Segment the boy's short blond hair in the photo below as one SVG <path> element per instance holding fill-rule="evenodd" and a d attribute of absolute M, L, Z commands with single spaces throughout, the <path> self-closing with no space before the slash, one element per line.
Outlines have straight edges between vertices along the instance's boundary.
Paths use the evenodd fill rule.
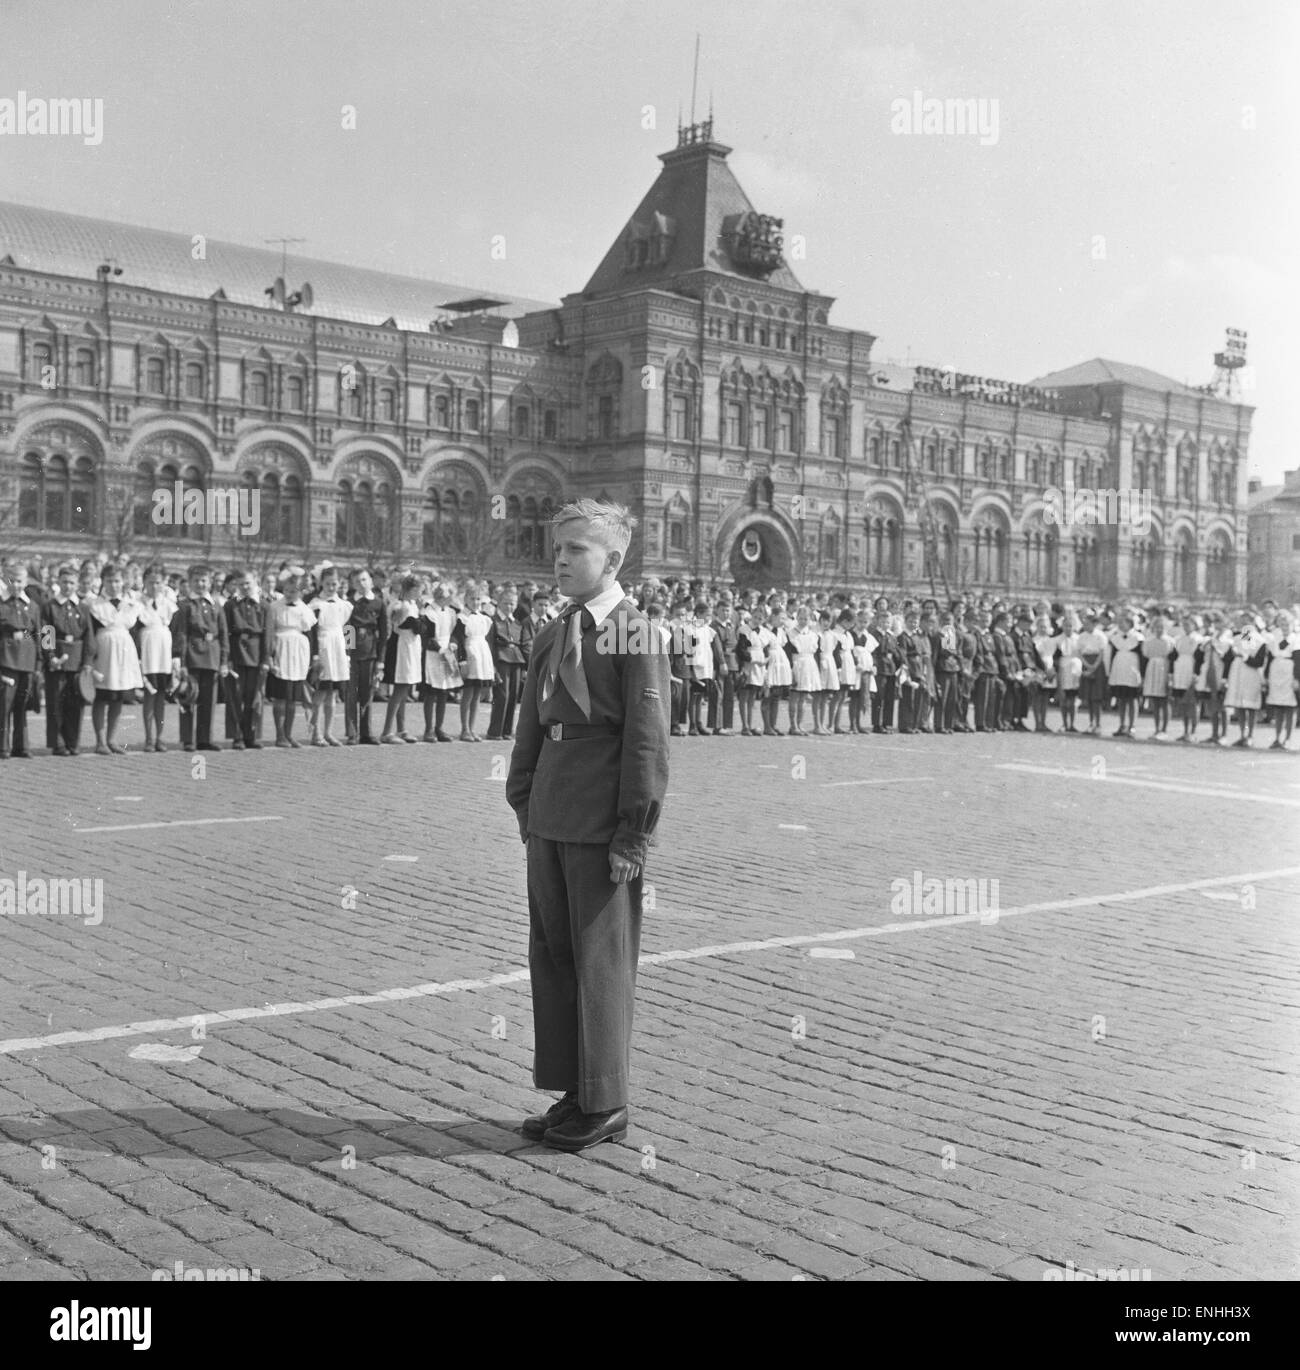
<path fill-rule="evenodd" d="M 555 530 L 568 521 L 586 520 L 592 529 L 595 540 L 608 549 L 625 554 L 638 521 L 625 506 L 611 502 L 604 502 L 589 498 L 583 498 L 564 505 L 552 518 L 551 525 Z"/>

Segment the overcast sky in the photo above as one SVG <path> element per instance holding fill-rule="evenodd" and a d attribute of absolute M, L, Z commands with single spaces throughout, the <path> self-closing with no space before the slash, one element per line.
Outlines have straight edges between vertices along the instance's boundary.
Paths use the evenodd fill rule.
<path fill-rule="evenodd" d="M 730 161 L 755 205 L 807 240 L 807 259 L 792 264 L 806 286 L 838 297 L 831 321 L 877 334 L 876 355 L 1021 381 L 1096 356 L 1135 362 L 1193 384 L 1209 381 L 1226 325 L 1248 330 L 1257 409 L 1250 467 L 1271 482 L 1300 461 L 1293 438 L 1300 406 L 1296 232 L 1300 6 L 1292 0 L 1029 0 L 1016 4 L 860 0 L 545 0 L 200 0 L 4 0 L 0 95 L 104 99 L 103 142 L 0 135 L 0 198 L 259 245 L 271 235 L 303 236 L 310 255 L 549 300 L 581 288 L 659 170 L 656 155 L 674 146 L 678 102 L 689 104 L 695 32 L 703 39 L 697 118 L 714 94 L 715 137 L 736 149 Z M 921 96 L 997 101 L 997 140 L 891 132 L 891 102 Z M 504 234 L 506 259 L 491 257 L 492 237 Z M 343 129 L 342 106 L 356 107 L 356 129 Z"/>

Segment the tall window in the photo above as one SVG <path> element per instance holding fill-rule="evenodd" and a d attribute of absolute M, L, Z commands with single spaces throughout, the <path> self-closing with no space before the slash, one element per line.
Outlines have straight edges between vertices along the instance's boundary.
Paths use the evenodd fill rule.
<path fill-rule="evenodd" d="M 777 410 L 777 450 L 784 453 L 794 452 L 795 441 L 794 432 L 794 413 L 792 409 L 782 407 Z"/>
<path fill-rule="evenodd" d="M 445 394 L 437 394 L 434 400 L 434 422 L 436 427 L 443 429 L 450 429 L 450 398 Z"/>
<path fill-rule="evenodd" d="M 269 389 L 267 372 L 260 370 L 254 370 L 249 373 L 248 380 L 248 404 L 252 407 L 266 407 L 268 403 Z"/>
<path fill-rule="evenodd" d="M 724 407 L 724 442 L 731 446 L 740 446 L 742 442 L 742 429 L 743 407 L 738 401 L 727 401 Z"/>
<path fill-rule="evenodd" d="M 205 530 L 203 524 L 186 524 L 177 517 L 173 521 L 155 525 L 151 519 L 154 490 L 164 489 L 171 493 L 180 481 L 182 503 L 189 490 L 205 491 L 205 479 L 203 473 L 197 465 L 189 464 L 183 466 L 170 460 L 156 466 L 147 460 L 137 465 L 133 517 L 134 532 L 138 536 L 146 537 L 190 539 L 203 542 Z"/>
<path fill-rule="evenodd" d="M 75 374 L 76 382 L 79 386 L 92 387 L 96 384 L 96 359 L 94 350 L 90 348 L 78 348 L 75 355 Z"/>
<path fill-rule="evenodd" d="M 303 378 L 296 375 L 292 375 L 287 378 L 286 387 L 286 408 L 293 412 L 301 412 L 304 408 L 305 386 Z"/>
<path fill-rule="evenodd" d="M 190 362 L 185 364 L 184 378 L 186 399 L 203 400 L 205 392 L 205 374 L 203 364 L 196 362 Z"/>
<path fill-rule="evenodd" d="M 259 541 L 275 545 L 300 545 L 304 543 L 304 499 L 302 483 L 296 475 L 269 471 L 259 476 L 256 470 L 244 472 L 243 488 L 258 498 L 260 523 L 257 536 Z"/>
<path fill-rule="evenodd" d="M 466 399 L 464 406 L 464 422 L 466 430 L 472 432 L 479 432 L 481 407 L 479 399 Z"/>
<path fill-rule="evenodd" d="M 392 387 L 382 387 L 379 392 L 378 401 L 379 421 L 391 423 L 396 420 L 396 393 Z"/>
<path fill-rule="evenodd" d="M 551 441 L 557 440 L 558 435 L 558 412 L 553 408 L 549 408 L 544 411 L 543 424 L 543 439 Z"/>
<path fill-rule="evenodd" d="M 145 388 L 149 393 L 158 394 L 165 394 L 165 361 L 159 357 L 149 357 L 146 362 L 146 379 Z"/>
<path fill-rule="evenodd" d="M 761 450 L 766 450 L 770 449 L 769 430 L 769 409 L 764 405 L 756 405 L 751 412 L 751 446 Z"/>
<path fill-rule="evenodd" d="M 690 401 L 687 395 L 675 394 L 670 397 L 669 412 L 669 432 L 672 439 L 681 441 L 689 439 L 690 435 L 689 421 L 690 417 Z"/>
<path fill-rule="evenodd" d="M 598 397 L 597 418 L 597 436 L 602 439 L 608 439 L 614 437 L 614 400 L 612 395 L 605 394 Z"/>
<path fill-rule="evenodd" d="M 838 415 L 828 415 L 823 417 L 822 424 L 822 435 L 821 452 L 823 456 L 830 458 L 839 458 L 841 454 L 842 422 Z"/>
<path fill-rule="evenodd" d="M 525 404 L 515 406 L 514 413 L 513 435 L 517 438 L 527 438 L 530 432 L 531 422 L 531 414 L 530 407 Z"/>
<path fill-rule="evenodd" d="M 52 345 L 42 342 L 36 342 L 32 348 L 32 359 L 33 367 L 31 379 L 36 383 L 44 385 L 49 377 L 57 375 L 54 366 L 54 355 Z"/>

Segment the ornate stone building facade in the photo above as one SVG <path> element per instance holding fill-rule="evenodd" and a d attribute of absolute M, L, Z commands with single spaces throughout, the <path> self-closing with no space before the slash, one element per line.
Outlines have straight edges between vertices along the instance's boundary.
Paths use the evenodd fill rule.
<path fill-rule="evenodd" d="M 565 498 L 601 494 L 630 503 L 644 523 L 633 571 L 757 584 L 894 589 L 931 584 L 1067 598 L 1135 591 L 1177 600 L 1233 600 L 1245 591 L 1245 466 L 1251 411 L 1138 368 L 1097 360 L 1022 387 L 875 364 L 872 334 L 831 325 L 832 298 L 803 288 L 776 219 L 754 211 L 707 124 L 682 130 L 657 179 L 585 287 L 550 309 L 519 301 L 435 321 L 458 288 L 318 262 L 293 263 L 313 289 L 304 302 L 274 291 L 279 254 L 16 206 L 0 206 L 0 547 L 51 556 L 98 551 L 276 564 L 284 557 L 416 564 L 541 577 L 549 564 L 548 515 Z M 154 525 L 151 493 L 179 482 L 184 489 L 257 491 L 262 518 L 255 540 L 227 527 Z M 1053 523 L 1048 490 L 1068 487 L 1145 490 L 1152 497 L 1149 527 Z"/>

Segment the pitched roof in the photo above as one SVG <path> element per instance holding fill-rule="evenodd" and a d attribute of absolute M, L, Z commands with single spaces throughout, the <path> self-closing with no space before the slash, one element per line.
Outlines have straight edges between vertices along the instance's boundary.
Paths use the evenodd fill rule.
<path fill-rule="evenodd" d="M 689 272 L 704 268 L 740 279 L 754 279 L 752 274 L 740 270 L 725 245 L 725 233 L 737 217 L 754 212 L 754 207 L 725 161 L 731 149 L 708 138 L 660 154 L 663 169 L 583 289 L 586 294 L 611 293 L 664 285 Z M 632 270 L 627 269 L 627 238 L 655 228 L 657 215 L 659 226 L 670 220 L 675 230 L 666 260 Z M 766 280 L 771 285 L 803 293 L 804 288 L 783 259 Z"/>
<path fill-rule="evenodd" d="M 220 289 L 231 302 L 268 307 L 265 291 L 282 272 L 279 250 L 206 240 L 204 260 L 195 260 L 189 235 L 0 201 L 0 257 L 10 255 L 18 267 L 58 275 L 94 278 L 98 265 L 110 258 L 123 268 L 122 283 L 193 297 L 208 298 Z M 334 263 L 290 253 L 286 284 L 291 291 L 309 281 L 314 297 L 311 309 L 300 312 L 379 326 L 391 318 L 403 329 L 423 332 L 442 311 L 440 306 L 468 295 L 492 294 L 479 289 Z M 505 302 L 499 313 L 512 318 L 554 304 L 494 295 Z"/>
<path fill-rule="evenodd" d="M 1036 388 L 1060 389 L 1072 386 L 1098 385 L 1117 382 L 1160 392 L 1170 391 L 1194 393 L 1191 387 L 1147 368 L 1127 363 L 1097 358 L 1037 378 L 1029 383 Z"/>

